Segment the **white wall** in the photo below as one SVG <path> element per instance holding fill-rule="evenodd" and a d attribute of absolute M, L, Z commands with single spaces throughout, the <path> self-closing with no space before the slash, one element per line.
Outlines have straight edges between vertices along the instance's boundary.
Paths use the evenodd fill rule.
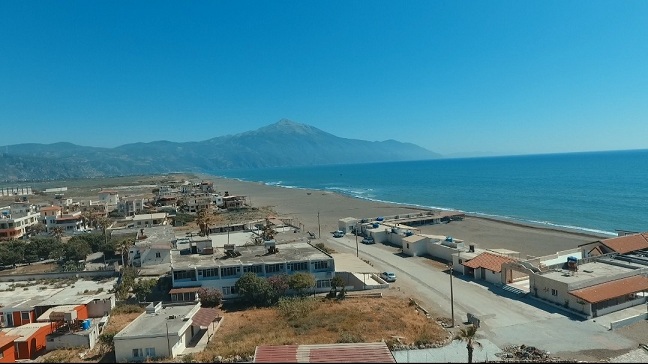
<path fill-rule="evenodd" d="M 108 315 L 115 306 L 115 296 L 111 294 L 110 298 L 101 299 L 91 302 L 86 305 L 88 310 L 88 317 L 93 318 L 97 318 L 105 316 L 107 311 Z"/>
<path fill-rule="evenodd" d="M 98 329 L 98 325 L 94 324 L 86 331 L 87 335 L 70 334 L 58 335 L 48 335 L 46 339 L 46 350 L 48 351 L 60 348 L 67 348 L 82 347 L 91 349 L 95 346 L 99 336 Z"/>

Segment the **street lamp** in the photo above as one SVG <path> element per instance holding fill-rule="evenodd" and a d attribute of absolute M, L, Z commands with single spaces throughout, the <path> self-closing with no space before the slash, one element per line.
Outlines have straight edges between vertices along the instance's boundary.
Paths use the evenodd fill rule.
<path fill-rule="evenodd" d="M 320 217 L 320 213 L 318 210 L 318 216 L 317 214 L 318 220 L 318 237 L 321 238 L 321 232 Z"/>

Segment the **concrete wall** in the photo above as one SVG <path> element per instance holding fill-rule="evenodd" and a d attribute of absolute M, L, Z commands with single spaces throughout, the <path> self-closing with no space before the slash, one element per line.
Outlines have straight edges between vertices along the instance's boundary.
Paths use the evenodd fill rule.
<path fill-rule="evenodd" d="M 535 296 L 537 292 L 537 297 L 548 301 L 556 305 L 591 316 L 592 314 L 591 304 L 582 301 L 569 293 L 569 285 L 565 282 L 561 282 L 539 275 L 530 275 L 530 293 Z M 552 294 L 552 289 L 556 291 L 556 295 Z"/>
<path fill-rule="evenodd" d="M 146 357 L 133 358 L 133 349 L 141 349 L 142 355 L 146 355 L 146 348 L 155 348 L 155 357 L 169 357 L 169 345 L 174 354 L 173 357 L 175 357 L 179 351 L 184 350 L 184 345 L 179 345 L 178 336 L 170 334 L 167 343 L 167 337 L 163 336 L 143 338 L 133 338 L 121 339 L 115 338 L 114 342 L 115 350 L 115 360 L 117 363 L 128 362 L 133 362 L 144 361 Z"/>
<path fill-rule="evenodd" d="M 0 276 L 0 282 L 29 281 L 29 280 L 50 279 L 73 278 L 103 277 L 118 276 L 119 273 L 113 270 L 104 270 L 102 271 L 89 271 L 71 272 L 51 273 L 29 274 L 6 276 Z M 108 266 L 108 269 L 115 269 L 110 266 Z"/>
<path fill-rule="evenodd" d="M 483 280 L 484 279 L 490 283 L 495 284 L 502 284 L 501 276 L 501 272 L 494 272 L 483 268 L 484 274 Z"/>
<path fill-rule="evenodd" d="M 609 307 L 602 309 L 600 309 L 596 310 L 596 316 L 601 316 L 609 313 L 614 312 L 638 305 L 642 305 L 646 303 L 646 297 L 641 297 L 636 299 L 619 304 Z"/>
<path fill-rule="evenodd" d="M 459 249 L 446 246 L 434 241 L 431 241 L 426 244 L 427 252 L 430 256 L 449 262 L 453 261 L 453 254 L 459 253 Z M 458 263 L 458 261 L 454 263 Z M 454 266 L 457 267 L 457 265 Z"/>
<path fill-rule="evenodd" d="M 87 304 L 88 316 L 92 318 L 97 318 L 105 316 L 109 314 L 115 306 L 116 302 L 115 301 L 115 296 L 113 295 L 109 298 L 96 300 Z"/>
<path fill-rule="evenodd" d="M 423 240 L 411 243 L 406 241 L 403 242 L 403 253 L 412 256 L 421 256 L 427 254 L 427 239 Z"/>
<path fill-rule="evenodd" d="M 51 334 L 47 336 L 46 343 L 47 351 L 48 351 L 60 348 L 65 348 L 82 347 L 92 349 L 96 344 L 99 336 L 98 325 L 94 324 L 82 334 Z"/>
<path fill-rule="evenodd" d="M 617 329 L 633 324 L 637 322 L 643 321 L 648 319 L 648 313 L 645 313 L 637 315 L 634 316 L 619 320 L 611 322 L 610 323 L 610 330 L 614 330 Z"/>

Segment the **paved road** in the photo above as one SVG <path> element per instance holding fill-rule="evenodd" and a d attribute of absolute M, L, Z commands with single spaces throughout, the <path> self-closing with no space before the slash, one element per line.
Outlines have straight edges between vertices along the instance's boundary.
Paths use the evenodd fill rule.
<path fill-rule="evenodd" d="M 591 320 L 583 322 L 580 318 L 566 316 L 565 312 L 530 298 L 521 299 L 500 288 L 456 277 L 453 281 L 455 321 L 457 325 L 466 320 L 469 311 L 481 319 L 480 334 L 501 348 L 510 345 L 531 345 L 565 358 L 573 357 L 572 353 L 587 350 L 626 350 L 635 349 L 638 343 L 624 337 Z M 399 249 L 381 244 L 367 245 L 359 244 L 360 257 L 371 261 L 377 269 L 394 271 L 398 278 L 397 285 L 411 296 L 420 300 L 434 311 L 450 317 L 450 290 L 449 275 L 430 265 L 426 258 L 418 257 L 405 257 L 399 254 Z M 354 236 L 347 236 L 342 238 L 326 238 L 327 243 L 340 252 L 355 253 L 356 245 Z"/>

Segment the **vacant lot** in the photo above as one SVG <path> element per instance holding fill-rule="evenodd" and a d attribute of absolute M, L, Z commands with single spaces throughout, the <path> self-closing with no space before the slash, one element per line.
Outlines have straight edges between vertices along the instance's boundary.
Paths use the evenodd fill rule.
<path fill-rule="evenodd" d="M 54 272 L 58 270 L 59 266 L 55 263 L 48 263 L 44 264 L 40 264 L 22 265 L 14 269 L 7 269 L 0 271 L 0 275 L 15 275 L 30 274 L 43 273 Z"/>
<path fill-rule="evenodd" d="M 318 297 L 305 302 L 275 307 L 240 310 L 233 308 L 224 308 L 222 325 L 204 352 L 195 356 L 196 361 L 211 362 L 218 356 L 227 357 L 238 355 L 244 358 L 252 356 L 257 345 L 317 344 L 353 342 L 373 342 L 384 341 L 391 345 L 396 343 L 424 345 L 437 343 L 447 339 L 448 333 L 433 320 L 429 319 L 409 304 L 409 300 L 397 297 L 369 298 L 348 298 L 344 300 L 329 300 Z"/>

